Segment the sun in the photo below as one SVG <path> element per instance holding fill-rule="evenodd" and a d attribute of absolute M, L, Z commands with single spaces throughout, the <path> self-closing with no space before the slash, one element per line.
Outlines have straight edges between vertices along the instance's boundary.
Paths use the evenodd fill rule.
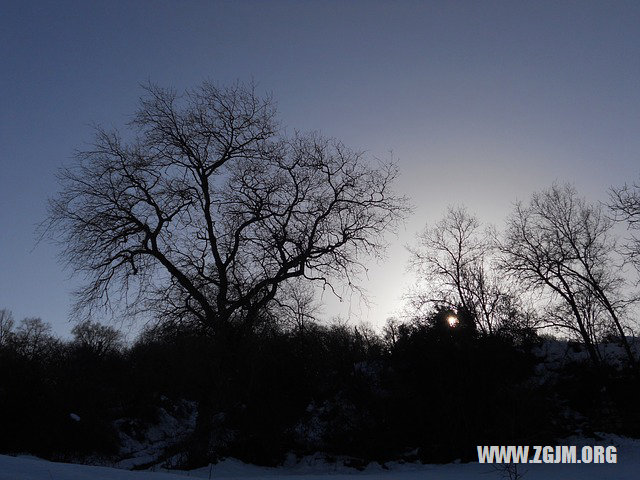
<path fill-rule="evenodd" d="M 447 318 L 447 322 L 450 327 L 455 327 L 457 326 L 459 322 L 458 318 L 454 315 L 449 315 Z"/>

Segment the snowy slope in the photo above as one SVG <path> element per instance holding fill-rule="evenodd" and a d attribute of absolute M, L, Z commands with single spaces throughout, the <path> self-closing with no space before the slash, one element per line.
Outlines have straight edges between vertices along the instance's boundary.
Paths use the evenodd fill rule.
<path fill-rule="evenodd" d="M 0 480 L 82 480 L 86 479 L 107 480 L 183 480 L 187 478 L 199 478 L 252 480 L 282 478 L 290 480 L 432 480 L 500 479 L 504 476 L 491 465 L 481 465 L 476 463 L 437 465 L 391 464 L 388 470 L 378 465 L 371 465 L 362 472 L 321 462 L 311 458 L 294 465 L 277 468 L 257 467 L 230 459 L 213 466 L 187 472 L 177 471 L 170 472 L 130 471 L 105 467 L 56 463 L 46 461 L 32 457 L 22 457 L 0 456 Z M 522 480 L 565 480 L 570 479 L 593 480 L 597 479 L 636 480 L 640 471 L 640 441 L 607 434 L 598 444 L 615 444 L 618 448 L 618 464 L 590 465 L 524 465 L 520 471 L 524 473 Z M 593 444 L 592 440 L 574 438 L 564 444 Z"/>

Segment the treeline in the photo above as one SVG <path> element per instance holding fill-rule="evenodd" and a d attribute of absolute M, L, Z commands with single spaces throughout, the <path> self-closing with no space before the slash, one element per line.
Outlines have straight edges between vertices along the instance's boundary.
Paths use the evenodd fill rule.
<path fill-rule="evenodd" d="M 251 333 L 236 328 L 224 337 L 203 335 L 197 326 L 166 323 L 146 330 L 134 344 L 125 346 L 116 330 L 87 321 L 74 328 L 72 341 L 56 340 L 42 321 L 28 318 L 15 327 L 4 310 L 0 359 L 0 452 L 28 452 L 49 458 L 75 460 L 91 455 L 118 459 L 119 439 L 114 422 L 123 418 L 150 425 L 156 421 L 159 407 L 170 411 L 186 399 L 199 402 L 197 431 L 186 442 L 172 446 L 173 465 L 188 467 L 231 456 L 250 462 L 273 465 L 283 461 L 287 453 L 345 455 L 361 461 L 401 459 L 440 462 L 474 460 L 476 444 L 548 444 L 579 427 L 640 434 L 640 423 L 635 406 L 640 399 L 637 378 L 618 370 L 597 370 L 589 364 L 567 367 L 553 380 L 535 373 L 541 359 L 533 353 L 541 341 L 534 330 L 500 328 L 490 334 L 479 331 L 470 315 L 444 308 L 405 323 L 391 321 L 379 335 L 367 327 L 338 324 L 324 326 L 308 321 L 287 329 L 267 320 Z"/>

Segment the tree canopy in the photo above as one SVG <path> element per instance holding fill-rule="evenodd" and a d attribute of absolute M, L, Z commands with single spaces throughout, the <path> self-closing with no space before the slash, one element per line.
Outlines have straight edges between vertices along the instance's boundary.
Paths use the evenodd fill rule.
<path fill-rule="evenodd" d="M 380 255 L 385 245 L 384 236 L 408 211 L 407 199 L 392 190 L 398 172 L 393 162 L 369 161 L 363 152 L 355 151 L 339 141 L 315 133 L 287 135 L 280 126 L 272 98 L 258 96 L 252 86 L 238 84 L 223 88 L 207 82 L 180 95 L 175 91 L 149 84 L 126 134 L 97 128 L 93 148 L 78 152 L 73 163 L 60 171 L 60 193 L 51 200 L 48 230 L 62 246 L 62 256 L 74 271 L 83 274 L 87 283 L 77 292 L 78 312 L 120 304 L 134 310 L 153 309 L 178 318 L 191 318 L 210 328 L 240 318 L 251 321 L 277 297 L 279 287 L 297 277 L 331 286 L 333 279 L 351 279 L 362 265 L 361 254 Z"/>

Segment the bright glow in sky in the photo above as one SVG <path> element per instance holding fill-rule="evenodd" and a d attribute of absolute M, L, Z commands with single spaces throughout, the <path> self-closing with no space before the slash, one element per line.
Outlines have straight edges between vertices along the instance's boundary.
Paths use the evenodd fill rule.
<path fill-rule="evenodd" d="M 593 199 L 605 199 L 608 187 L 636 179 L 640 171 L 640 4 L 636 2 L 368 2 L 209 2 L 181 1 L 3 2 L 0 24 L 1 77 L 0 146 L 0 306 L 13 310 L 16 318 L 39 316 L 53 324 L 57 333 L 68 334 L 69 293 L 76 284 L 55 260 L 56 248 L 45 244 L 35 247 L 34 226 L 44 218 L 47 198 L 56 192 L 55 170 L 91 140 L 91 123 L 122 128 L 142 91 L 138 85 L 149 80 L 180 89 L 191 87 L 208 78 L 222 83 L 255 79 L 260 90 L 274 94 L 287 130 L 318 130 L 379 157 L 387 157 L 391 149 L 403 172 L 398 188 L 411 197 L 416 209 L 397 239 L 393 238 L 387 261 L 372 265 L 363 283 L 373 304 L 368 308 L 356 299 L 342 303 L 341 311 L 380 326 L 399 306 L 399 301 L 411 279 L 405 271 L 407 257 L 404 246 L 426 222 L 435 223 L 450 202 L 464 203 L 483 220 L 500 225 L 514 201 L 557 180 L 574 182 L 579 191 Z M 334 301 L 325 313 L 338 311 Z"/>

